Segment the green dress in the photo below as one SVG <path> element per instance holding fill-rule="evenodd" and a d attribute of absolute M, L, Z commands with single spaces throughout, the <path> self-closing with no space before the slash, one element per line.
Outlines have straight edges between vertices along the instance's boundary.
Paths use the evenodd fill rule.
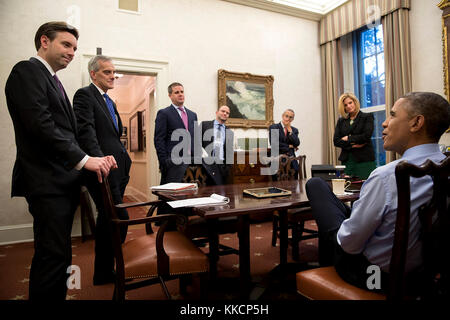
<path fill-rule="evenodd" d="M 376 168 L 376 164 L 375 161 L 360 162 L 356 162 L 352 154 L 350 153 L 347 161 L 343 162 L 343 163 L 346 167 L 344 171 L 345 173 L 346 174 L 352 176 L 356 176 L 363 180 L 367 179 L 372 171 Z M 354 120 L 350 120 L 350 125 L 352 125 Z"/>

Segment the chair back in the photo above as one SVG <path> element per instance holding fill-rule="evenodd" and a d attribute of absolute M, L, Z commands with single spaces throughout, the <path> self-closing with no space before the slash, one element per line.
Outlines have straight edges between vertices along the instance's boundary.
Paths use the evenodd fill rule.
<path fill-rule="evenodd" d="M 432 200 L 418 211 L 421 224 L 421 239 L 423 247 L 425 291 L 426 296 L 433 295 L 435 290 L 445 291 L 448 296 L 450 269 L 450 257 L 448 253 L 450 248 L 450 233 L 449 200 L 450 157 L 448 157 L 438 165 L 429 160 L 419 167 L 404 161 L 400 162 L 396 167 L 395 171 L 398 194 L 398 205 L 394 241 L 390 266 L 390 280 L 387 298 L 391 300 L 401 300 L 405 294 L 405 268 L 407 252 L 410 220 L 410 177 L 418 178 L 430 175 L 433 181 L 433 191 Z"/>
<path fill-rule="evenodd" d="M 306 159 L 306 155 L 301 155 L 297 157 L 288 156 L 284 154 L 278 156 L 278 161 L 279 165 L 277 173 L 275 174 L 277 181 L 292 180 L 296 178 L 295 174 L 296 170 L 293 166 L 293 162 L 296 160 L 298 163 L 299 170 L 298 171 L 298 179 L 302 179 L 306 178 L 306 164 L 305 166 Z"/>
<path fill-rule="evenodd" d="M 112 232 L 112 242 L 114 250 L 114 254 L 116 261 L 117 266 L 116 271 L 118 276 L 123 277 L 124 275 L 124 271 L 123 267 L 118 267 L 123 265 L 124 261 L 123 258 L 123 254 L 121 248 L 122 243 L 120 233 L 120 229 L 118 224 L 114 224 L 112 220 L 119 220 L 114 202 L 112 196 L 109 182 L 108 177 L 102 177 L 103 181 L 100 185 L 103 201 L 104 209 L 107 220 Z"/>
<path fill-rule="evenodd" d="M 198 186 L 206 186 L 207 180 L 207 175 L 204 171 L 202 165 L 189 165 L 186 169 L 186 170 L 185 174 L 183 178 L 183 182 L 188 183 L 197 183 Z"/>

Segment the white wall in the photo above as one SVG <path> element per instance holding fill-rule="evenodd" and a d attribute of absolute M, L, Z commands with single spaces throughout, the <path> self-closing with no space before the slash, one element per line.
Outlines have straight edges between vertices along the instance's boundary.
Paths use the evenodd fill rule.
<path fill-rule="evenodd" d="M 442 10 L 437 7 L 438 1 L 411 0 L 410 20 L 411 42 L 412 72 L 412 91 L 429 91 L 437 93 L 444 96 L 443 68 L 442 43 Z"/>
<path fill-rule="evenodd" d="M 82 64 L 81 54 L 95 54 L 95 47 L 102 47 L 104 54 L 117 57 L 167 62 L 169 67 L 168 82 L 179 81 L 185 85 L 186 106 L 197 112 L 200 121 L 212 119 L 217 108 L 217 69 L 274 76 L 274 120 L 278 123 L 283 110 L 288 107 L 295 109 L 296 117 L 293 125 L 300 129 L 301 152 L 307 155 L 307 164 L 322 162 L 322 150 L 317 147 L 322 141 L 322 117 L 320 71 L 320 58 L 318 40 L 318 23 L 217 0 L 162 0 L 142 1 L 142 15 L 122 13 L 115 10 L 116 1 L 104 0 L 91 1 L 85 0 L 63 0 L 56 2 L 52 0 L 22 0 L 10 1 L 0 0 L 0 35 L 2 39 L 2 54 L 0 58 L 0 87 L 4 88 L 5 83 L 11 69 L 16 62 L 35 55 L 33 40 L 35 32 L 42 23 L 53 20 L 64 20 L 76 24 L 79 19 L 80 38 L 76 57 L 66 70 L 60 71 L 60 77 L 70 98 L 82 84 L 82 77 L 86 72 Z M 0 243 L 6 241 L 1 235 L 15 225 L 25 224 L 29 227 L 31 220 L 24 199 L 10 199 L 10 183 L 15 154 L 13 127 L 7 110 L 3 88 L 0 95 L 0 188 Z M 170 104 L 166 92 L 156 92 L 164 97 L 162 108 Z M 264 136 L 265 130 L 251 134 Z M 243 130 L 236 130 L 237 136 L 243 136 Z"/>
<path fill-rule="evenodd" d="M 442 21 L 442 10 L 437 7 L 437 1 L 412 0 L 410 15 L 411 44 L 412 68 L 412 91 L 429 91 L 437 93 L 445 97 L 444 86 L 443 66 Z M 446 133 L 441 138 L 439 143 L 448 146 L 450 145 L 450 133 Z"/>

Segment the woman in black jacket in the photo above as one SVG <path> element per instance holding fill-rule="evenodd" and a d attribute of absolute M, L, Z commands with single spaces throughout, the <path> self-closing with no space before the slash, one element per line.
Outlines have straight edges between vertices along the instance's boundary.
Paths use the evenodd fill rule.
<path fill-rule="evenodd" d="M 346 167 L 345 172 L 347 175 L 356 176 L 362 179 L 367 179 L 371 172 L 376 168 L 374 151 L 371 139 L 374 126 L 374 119 L 372 113 L 363 113 L 360 109 L 360 105 L 359 101 L 353 93 L 344 93 L 339 100 L 338 108 L 341 116 L 336 125 L 334 136 L 334 145 L 342 149 L 339 159 Z"/>

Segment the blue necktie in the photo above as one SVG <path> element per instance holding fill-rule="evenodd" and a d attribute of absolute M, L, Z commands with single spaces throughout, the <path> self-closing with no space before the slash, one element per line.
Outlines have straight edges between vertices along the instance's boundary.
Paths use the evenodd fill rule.
<path fill-rule="evenodd" d="M 106 104 L 110 113 L 111 116 L 113 120 L 113 122 L 117 131 L 118 131 L 118 126 L 116 117 L 114 109 L 113 103 L 109 96 L 106 93 L 102 95 L 105 97 Z"/>
<path fill-rule="evenodd" d="M 222 129 L 223 125 L 222 124 L 218 124 L 217 128 L 216 143 L 216 147 L 214 151 L 214 155 L 218 157 L 220 159 L 222 159 L 221 155 L 223 148 L 224 143 L 223 138 Z"/>

